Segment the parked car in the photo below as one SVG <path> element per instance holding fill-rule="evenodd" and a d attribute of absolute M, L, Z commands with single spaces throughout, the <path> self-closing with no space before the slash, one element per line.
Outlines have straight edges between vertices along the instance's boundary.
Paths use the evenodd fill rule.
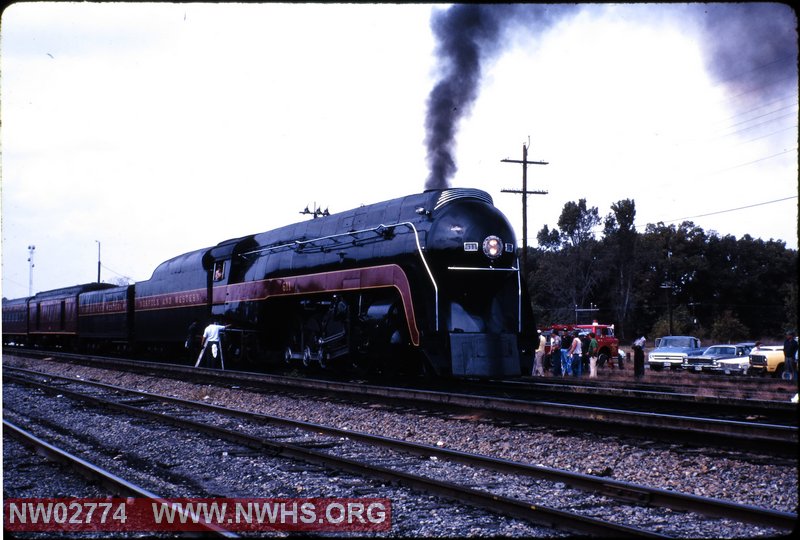
<path fill-rule="evenodd" d="M 677 369 L 682 366 L 686 357 L 690 354 L 698 354 L 702 353 L 701 343 L 698 338 L 689 336 L 665 336 L 655 340 L 655 348 L 648 354 L 648 364 L 651 370 L 660 370 L 664 368 Z"/>
<path fill-rule="evenodd" d="M 749 373 L 752 374 L 764 375 L 769 373 L 776 377 L 780 377 L 784 370 L 784 365 L 785 359 L 782 345 L 775 346 L 761 346 L 759 349 L 751 351 L 749 355 L 749 362 L 750 364 Z"/>
<path fill-rule="evenodd" d="M 741 357 L 721 359 L 719 361 L 719 369 L 716 370 L 725 374 L 748 375 L 750 366 L 749 354 L 746 354 Z"/>
<path fill-rule="evenodd" d="M 751 342 L 746 343 L 713 345 L 709 347 L 699 355 L 687 355 L 682 365 L 684 369 L 695 371 L 702 371 L 719 372 L 727 374 L 735 373 L 740 374 L 746 374 L 750 366 L 749 353 L 756 344 Z"/>

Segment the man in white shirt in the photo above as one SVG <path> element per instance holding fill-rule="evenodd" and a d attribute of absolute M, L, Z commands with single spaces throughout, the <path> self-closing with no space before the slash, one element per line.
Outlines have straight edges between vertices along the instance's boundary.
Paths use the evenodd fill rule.
<path fill-rule="evenodd" d="M 634 375 L 636 379 L 641 379 L 644 375 L 644 348 L 646 344 L 646 340 L 645 336 L 642 336 L 633 342 L 634 355 Z"/>
<path fill-rule="evenodd" d="M 546 341 L 546 337 L 542 335 L 540 329 L 538 332 L 539 345 L 534 354 L 534 363 L 532 371 L 532 376 L 544 376 L 543 364 L 543 360 L 545 352 Z"/>
<path fill-rule="evenodd" d="M 206 360 L 206 367 L 215 368 L 218 358 L 220 366 L 224 371 L 224 361 L 222 353 L 221 340 L 221 331 L 231 325 L 223 325 L 215 320 L 205 328 L 202 338 L 200 355 L 198 357 L 195 367 L 199 366 L 205 356 Z"/>

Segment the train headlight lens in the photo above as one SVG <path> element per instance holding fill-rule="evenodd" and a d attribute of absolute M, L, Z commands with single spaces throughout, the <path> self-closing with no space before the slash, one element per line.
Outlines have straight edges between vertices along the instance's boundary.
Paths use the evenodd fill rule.
<path fill-rule="evenodd" d="M 503 243 L 498 237 L 494 236 L 489 236 L 484 240 L 483 245 L 483 251 L 485 255 L 489 258 L 494 260 L 498 258 L 502 255 L 503 251 Z"/>

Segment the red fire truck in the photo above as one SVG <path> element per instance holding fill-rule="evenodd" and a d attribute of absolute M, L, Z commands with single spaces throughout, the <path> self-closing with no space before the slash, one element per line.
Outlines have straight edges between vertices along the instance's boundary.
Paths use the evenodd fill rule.
<path fill-rule="evenodd" d="M 612 358 L 612 361 L 618 357 L 618 347 L 619 343 L 614 334 L 614 325 L 599 324 L 596 320 L 589 324 L 552 324 L 548 326 L 540 328 L 542 336 L 546 338 L 545 354 L 549 356 L 552 339 L 551 337 L 553 333 L 560 333 L 562 337 L 564 333 L 573 334 L 576 330 L 581 338 L 591 332 L 594 332 L 598 345 L 598 365 L 602 366 Z"/>

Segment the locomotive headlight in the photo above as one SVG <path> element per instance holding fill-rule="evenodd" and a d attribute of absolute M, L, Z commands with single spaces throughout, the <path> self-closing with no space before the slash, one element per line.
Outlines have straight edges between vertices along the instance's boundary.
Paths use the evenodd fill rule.
<path fill-rule="evenodd" d="M 503 251 L 503 244 L 500 238 L 492 235 L 486 238 L 483 243 L 483 251 L 485 255 L 489 258 L 494 260 L 498 258 L 502 255 Z"/>

